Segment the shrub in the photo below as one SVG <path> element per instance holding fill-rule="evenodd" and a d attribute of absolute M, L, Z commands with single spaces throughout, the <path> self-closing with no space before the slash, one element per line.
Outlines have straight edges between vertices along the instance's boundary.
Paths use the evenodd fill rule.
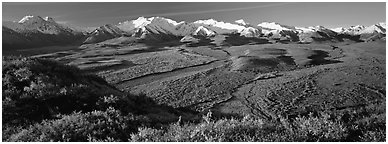
<path fill-rule="evenodd" d="M 75 67 L 64 65 L 54 61 L 46 59 L 28 58 L 3 58 L 2 83 L 3 93 L 2 101 L 3 99 L 3 124 L 8 124 L 8 123 L 17 125 L 31 122 L 32 121 L 38 121 L 49 118 L 55 118 L 55 115 L 70 113 L 75 110 L 90 111 L 94 110 L 96 101 L 107 93 L 114 93 L 115 90 L 106 84 L 104 80 L 95 76 L 85 74 Z"/>
<path fill-rule="evenodd" d="M 259 119 L 249 117 L 245 117 L 242 119 L 222 119 L 215 121 L 209 119 L 209 116 L 204 117 L 204 121 L 198 124 L 192 123 L 181 125 L 179 123 L 171 124 L 167 127 L 162 129 L 140 128 L 138 133 L 131 135 L 131 141 L 177 141 L 226 142 L 224 141 L 231 142 L 237 141 L 241 142 L 256 141 L 340 141 L 346 138 L 347 129 L 343 126 L 341 122 L 330 120 L 326 114 L 319 117 L 314 117 L 311 115 L 308 117 L 298 117 L 292 121 L 288 120 L 281 124 L 279 123 L 270 122 Z"/>
<path fill-rule="evenodd" d="M 105 111 L 95 111 L 84 113 L 73 113 L 69 115 L 64 115 L 61 119 L 55 120 L 46 120 L 40 123 L 32 125 L 28 128 L 23 130 L 18 133 L 14 134 L 10 137 L 8 141 L 127 141 L 131 133 L 136 131 L 139 124 L 138 120 L 131 114 L 127 115 L 123 115 L 118 111 L 113 108 L 109 108 Z"/>
<path fill-rule="evenodd" d="M 136 96 L 126 95 L 107 84 L 104 80 L 93 75 L 85 74 L 75 67 L 63 65 L 52 60 L 29 58 L 3 58 L 3 124 L 2 131 L 3 141 L 164 141 L 171 141 L 175 142 L 182 141 L 226 141 L 230 142 L 237 141 L 385 141 L 385 115 L 385 103 L 376 103 L 356 108 L 317 113 L 317 115 L 299 116 L 295 118 L 280 118 L 280 121 L 268 121 L 248 116 L 241 118 L 222 118 L 214 120 L 211 111 L 201 119 L 191 111 L 160 105 L 143 95 Z"/>
<path fill-rule="evenodd" d="M 262 129 L 263 121 L 258 119 L 251 119 L 247 117 L 241 120 L 235 119 L 223 119 L 215 121 L 210 119 L 211 115 L 207 114 L 209 115 L 205 116 L 203 122 L 197 124 L 193 123 L 188 123 L 181 125 L 179 121 L 177 123 L 171 124 L 163 129 L 140 128 L 138 134 L 131 134 L 131 141 L 172 141 L 176 142 L 181 141 L 206 141 L 210 142 L 215 141 L 253 141 L 256 133 Z"/>
<path fill-rule="evenodd" d="M 297 117 L 294 121 L 293 123 L 294 127 L 294 135 L 298 137 L 297 141 L 338 141 L 343 140 L 346 136 L 347 129 L 346 128 L 342 123 L 338 121 L 334 121 L 330 120 L 330 115 L 326 114 L 321 114 L 320 117 L 313 117 L 311 112 L 309 117 Z"/>

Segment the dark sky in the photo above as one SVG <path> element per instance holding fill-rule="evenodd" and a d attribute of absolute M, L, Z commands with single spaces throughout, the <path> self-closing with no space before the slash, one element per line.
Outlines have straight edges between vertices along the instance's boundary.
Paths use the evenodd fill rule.
<path fill-rule="evenodd" d="M 205 2 L 185 2 L 181 3 L 173 2 L 165 2 L 161 3 L 153 2 L 147 2 L 109 3 L 103 2 L 91 3 L 87 2 L 77 3 L 68 3 L 64 2 L 44 3 L 35 2 L 29 3 L 19 3 L 2 2 L 3 21 L 17 21 L 26 15 L 32 15 L 49 16 L 58 21 L 80 26 L 100 26 L 104 24 L 116 24 L 122 21 L 134 19 L 140 16 L 150 17 L 151 16 L 160 16 L 170 18 L 177 21 L 184 21 L 191 22 L 196 20 L 213 18 L 220 21 L 232 22 L 238 19 L 243 19 L 247 22 L 256 25 L 262 22 L 276 22 L 287 25 L 296 26 L 313 26 L 320 25 L 332 28 L 341 26 L 346 27 L 359 24 L 368 26 L 380 22 L 385 22 L 386 4 L 381 2 L 380 3 L 374 2 L 369 3 L 365 2 L 351 3 L 336 3 L 332 2 L 328 3 L 320 3 L 312 2 L 308 3 L 294 2 L 287 3 L 247 2 L 213 2 L 209 3 Z"/>

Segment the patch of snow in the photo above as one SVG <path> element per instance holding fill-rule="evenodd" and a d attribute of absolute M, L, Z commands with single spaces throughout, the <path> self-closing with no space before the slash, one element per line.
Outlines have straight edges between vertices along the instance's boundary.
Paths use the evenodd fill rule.
<path fill-rule="evenodd" d="M 161 18 L 167 21 L 169 23 L 174 25 L 175 26 L 185 23 L 184 21 L 179 22 L 179 23 L 173 20 L 165 18 Z"/>
<path fill-rule="evenodd" d="M 377 24 L 367 27 L 364 29 L 358 32 L 357 34 L 369 33 L 373 33 L 375 32 L 385 34 L 386 29 L 381 26 Z"/>
<path fill-rule="evenodd" d="M 333 31 L 339 33 L 343 33 L 345 30 L 345 28 L 341 27 L 336 28 L 330 29 Z"/>
<path fill-rule="evenodd" d="M 235 22 L 242 25 L 247 25 L 247 23 L 242 19 L 238 20 L 235 21 Z"/>
<path fill-rule="evenodd" d="M 135 28 L 143 27 L 151 23 L 154 18 L 155 17 L 148 18 L 142 17 L 137 18 L 139 19 L 133 20 L 132 19 L 132 23 L 133 23 Z"/>
<path fill-rule="evenodd" d="M 386 29 L 386 22 L 381 22 L 377 24 L 379 25 L 385 29 Z"/>
<path fill-rule="evenodd" d="M 246 27 L 235 24 L 227 23 L 220 21 L 222 22 L 219 22 L 213 19 L 210 19 L 206 20 L 199 20 L 192 23 L 199 24 L 201 24 L 208 25 L 221 28 L 222 29 L 234 30 L 241 31 Z"/>
<path fill-rule="evenodd" d="M 295 27 L 296 30 L 301 33 L 313 32 L 316 30 L 314 28 L 308 27 L 310 28 L 304 27 Z"/>
<path fill-rule="evenodd" d="M 45 21 L 48 21 L 53 18 L 46 16 L 47 17 L 43 18 Z"/>
<path fill-rule="evenodd" d="M 195 35 L 200 35 L 202 31 L 203 34 L 204 33 L 205 36 L 210 36 L 215 35 L 215 32 L 211 31 L 206 28 L 202 26 L 198 27 L 197 30 L 192 34 Z"/>
<path fill-rule="evenodd" d="M 260 36 L 261 33 L 260 30 L 257 29 L 252 27 L 247 27 L 249 28 L 246 28 L 241 31 L 240 30 L 240 34 L 241 36 L 250 37 L 256 37 Z"/>
<path fill-rule="evenodd" d="M 35 16 L 29 15 L 24 17 L 17 23 L 23 23 L 29 20 Z"/>
<path fill-rule="evenodd" d="M 263 23 L 256 25 L 258 26 L 270 29 L 281 30 L 290 30 L 292 29 L 287 27 L 289 26 L 284 26 L 274 22 L 263 22 Z"/>

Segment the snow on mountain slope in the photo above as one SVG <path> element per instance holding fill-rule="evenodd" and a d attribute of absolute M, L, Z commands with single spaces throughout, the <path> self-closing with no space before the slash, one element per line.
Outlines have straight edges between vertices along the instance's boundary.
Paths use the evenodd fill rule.
<path fill-rule="evenodd" d="M 343 33 L 346 29 L 342 27 L 337 27 L 339 28 L 334 28 L 330 30 L 337 32 L 338 33 Z"/>
<path fill-rule="evenodd" d="M 363 25 L 352 26 L 348 28 L 339 28 L 331 29 L 334 31 L 338 33 L 339 34 L 345 34 L 352 37 L 353 38 L 357 38 L 358 40 L 367 41 L 365 42 L 372 41 L 379 39 L 385 39 L 386 29 L 386 25 L 383 21 L 382 23 L 378 23 L 370 26 L 369 27 L 361 26 Z"/>
<path fill-rule="evenodd" d="M 83 43 L 87 44 L 92 43 L 96 43 L 104 41 L 110 39 L 114 38 L 119 37 L 125 34 L 125 32 L 120 29 L 116 26 L 108 24 L 103 26 L 102 26 L 94 30 Z"/>
<path fill-rule="evenodd" d="M 203 26 L 198 27 L 197 30 L 192 34 L 195 35 L 199 35 L 209 37 L 210 36 L 214 36 L 215 34 L 216 33 L 208 29 Z"/>
<path fill-rule="evenodd" d="M 295 27 L 296 31 L 298 31 L 300 33 L 305 33 L 312 32 L 316 31 L 314 27 Z"/>
<path fill-rule="evenodd" d="M 126 22 L 121 22 L 116 26 L 119 28 L 124 31 L 129 32 L 134 30 L 135 29 L 143 27 L 149 24 L 153 21 L 154 17 L 147 18 L 143 17 L 140 17 L 135 20 L 125 21 Z"/>
<path fill-rule="evenodd" d="M 182 31 L 179 31 L 176 27 L 180 25 L 185 23 L 183 22 L 181 22 L 179 23 L 170 19 L 165 18 L 161 17 L 155 17 L 150 23 L 144 26 L 147 30 L 154 34 L 161 34 L 170 35 L 183 36 L 188 34 L 186 33 L 182 34 Z"/>
<path fill-rule="evenodd" d="M 210 19 L 206 20 L 199 20 L 192 23 L 198 25 L 203 26 L 207 26 L 210 30 L 214 31 L 219 34 L 223 34 L 240 33 L 241 36 L 250 37 L 259 37 L 262 31 L 259 29 L 252 27 L 248 27 L 248 24 L 243 20 L 242 19 L 235 21 L 237 24 L 228 23 L 224 22 L 220 22 L 213 19 Z"/>
<path fill-rule="evenodd" d="M 235 24 L 234 24 L 223 22 L 219 22 L 213 19 L 210 19 L 206 20 L 199 20 L 192 23 L 197 24 L 198 24 L 211 26 L 223 29 L 236 31 L 240 32 L 241 31 L 246 27 L 242 26 L 239 25 Z"/>
<path fill-rule="evenodd" d="M 294 42 L 298 41 L 333 40 L 340 40 L 348 36 L 354 38 L 360 37 L 364 40 L 377 39 L 385 37 L 386 27 L 386 23 L 379 23 L 368 27 L 360 26 L 353 26 L 349 28 L 342 28 L 328 29 L 322 26 L 306 27 L 297 27 L 284 25 L 273 22 L 264 22 L 254 26 L 247 23 L 242 19 L 237 20 L 233 23 L 218 21 L 214 19 L 200 20 L 188 23 L 183 21 L 179 22 L 163 17 L 142 17 L 132 20 L 121 22 L 116 25 L 106 25 L 96 28 L 92 31 L 86 28 L 77 28 L 56 23 L 53 18 L 36 16 L 26 16 L 17 22 L 3 22 L 3 30 L 10 38 L 5 40 L 14 41 L 18 41 L 31 39 L 34 37 L 33 41 L 47 41 L 45 39 L 56 41 L 63 41 L 60 39 L 74 40 L 77 35 L 77 40 L 85 39 L 84 43 L 95 43 L 119 37 L 131 37 L 136 39 L 140 42 L 151 42 L 155 43 L 179 40 L 188 41 L 192 41 L 201 37 L 197 36 L 211 37 L 224 36 L 229 36 L 256 37 L 267 37 L 265 38 L 284 42 L 289 40 Z"/>
<path fill-rule="evenodd" d="M 364 29 L 365 29 L 365 26 L 358 25 L 356 26 L 352 26 L 341 33 L 343 33 L 355 35 L 353 34 L 357 34 Z"/>
<path fill-rule="evenodd" d="M 278 23 L 272 22 L 264 22 L 257 25 L 258 26 L 269 29 L 278 30 L 295 30 L 295 27 L 290 26 L 282 25 Z"/>
<path fill-rule="evenodd" d="M 261 34 L 261 30 L 251 27 L 246 27 L 248 28 L 244 28 L 241 32 L 240 30 L 240 34 L 241 36 L 250 37 L 259 37 Z"/>
<path fill-rule="evenodd" d="M 365 27 L 360 25 L 356 25 L 358 26 L 352 26 L 348 28 L 344 28 L 342 27 L 331 29 L 331 30 L 336 32 L 340 34 L 348 34 L 353 35 L 358 34 L 361 30 L 365 29 Z"/>
<path fill-rule="evenodd" d="M 140 17 L 137 19 L 132 21 L 132 25 L 133 24 L 135 28 L 143 27 L 149 24 L 153 21 L 154 17 L 147 18 L 141 17 Z"/>
<path fill-rule="evenodd" d="M 242 19 L 238 19 L 240 20 L 236 20 L 235 23 L 240 24 L 244 26 L 248 24 Z"/>
<path fill-rule="evenodd" d="M 296 29 L 298 32 L 299 41 L 304 43 L 305 42 L 307 43 L 315 41 L 329 41 L 334 40 L 332 41 L 338 40 L 338 36 L 337 38 L 338 33 L 330 29 L 326 28 L 322 26 L 311 26 L 307 28 L 296 27 Z"/>
<path fill-rule="evenodd" d="M 3 46 L 7 48 L 26 48 L 46 46 L 57 45 L 57 46 L 64 45 L 75 44 L 79 44 L 84 40 L 84 35 L 80 32 L 74 30 L 66 26 L 56 23 L 53 18 L 47 17 L 43 18 L 39 16 L 33 16 L 29 15 L 24 17 L 18 22 L 3 22 L 3 26 L 2 30 L 3 34 Z"/>
<path fill-rule="evenodd" d="M 179 25 L 184 23 L 184 21 L 180 22 L 179 23 L 173 20 L 161 17 L 152 17 L 148 18 L 142 17 L 140 17 L 135 20 L 125 21 L 126 22 L 121 22 L 116 26 L 126 32 L 137 31 L 142 28 L 147 26 L 151 24 L 156 25 L 157 25 L 163 28 L 168 27 L 175 27 Z"/>
<path fill-rule="evenodd" d="M 2 23 L 7 27 L 21 33 L 33 33 L 40 32 L 40 33 L 57 35 L 61 34 L 66 35 L 71 35 L 78 34 L 78 33 L 67 27 L 61 25 L 55 22 L 53 18 L 49 17 L 41 18 L 43 17 L 37 16 L 33 16 L 29 15 L 24 17 L 18 22 L 14 22 Z"/>
<path fill-rule="evenodd" d="M 368 27 L 367 27 L 360 25 L 352 26 L 348 28 L 344 28 L 340 27 L 341 28 L 330 29 L 338 33 L 343 34 L 357 35 L 364 34 L 378 33 L 385 34 L 386 32 L 386 23 L 382 22 L 380 23 L 379 23 L 372 25 Z"/>
<path fill-rule="evenodd" d="M 383 28 L 386 29 L 386 25 L 387 26 L 385 22 L 381 22 L 377 24 L 379 25 Z"/>
<path fill-rule="evenodd" d="M 380 39 L 385 40 L 386 34 L 386 24 L 384 23 L 379 23 L 366 27 L 357 33 L 355 34 L 360 35 L 360 39 L 366 42 L 378 40 Z"/>
<path fill-rule="evenodd" d="M 31 19 L 35 17 L 31 15 L 29 15 L 24 17 L 17 23 L 23 23 L 30 20 Z"/>
<path fill-rule="evenodd" d="M 56 23 L 53 18 L 46 16 L 47 17 L 43 18 L 45 21 L 53 23 Z"/>
<path fill-rule="evenodd" d="M 384 23 L 377 23 L 379 24 L 375 24 L 371 26 L 365 28 L 358 32 L 357 34 L 372 33 L 378 33 L 385 34 L 386 32 L 386 24 Z"/>
<path fill-rule="evenodd" d="M 188 35 L 186 36 L 181 39 L 180 38 L 180 42 L 185 43 L 197 43 L 201 40 L 198 38 L 196 38 L 190 35 Z"/>
<path fill-rule="evenodd" d="M 262 28 L 262 30 L 261 30 L 264 35 L 264 36 L 269 37 L 275 39 L 279 39 L 286 40 L 295 41 L 298 39 L 297 35 L 298 31 L 295 27 L 284 25 L 278 24 L 280 23 L 270 22 L 264 22 L 257 25 L 257 26 Z"/>

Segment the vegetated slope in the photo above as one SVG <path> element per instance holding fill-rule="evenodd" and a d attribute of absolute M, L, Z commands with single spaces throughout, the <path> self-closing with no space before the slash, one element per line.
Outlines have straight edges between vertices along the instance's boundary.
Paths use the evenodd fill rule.
<path fill-rule="evenodd" d="M 351 107 L 343 109 L 326 109 L 315 111 L 304 111 L 311 114 L 292 112 L 290 117 L 278 115 L 276 119 L 268 119 L 261 116 L 267 112 L 252 104 L 251 108 L 264 112 L 249 114 L 242 112 L 234 118 L 220 118 L 228 115 L 221 115 L 217 110 L 213 117 L 210 112 L 201 119 L 199 119 L 204 113 L 197 115 L 191 111 L 159 105 L 144 96 L 138 97 L 123 93 L 110 86 L 99 78 L 85 74 L 81 71 L 74 67 L 62 65 L 53 61 L 30 58 L 3 58 L 3 117 L 10 118 L 3 122 L 3 141 L 385 141 L 385 103 L 373 103 L 359 107 Z M 202 104 L 193 105 L 201 107 L 209 104 L 219 108 L 223 104 L 230 104 L 240 96 L 235 94 L 229 95 L 235 98 L 223 97 L 216 85 L 225 86 L 231 90 L 238 84 L 227 79 L 244 81 L 239 72 L 252 72 L 267 73 L 261 69 L 256 69 L 263 64 L 231 58 L 230 68 L 223 66 L 197 73 L 169 78 L 161 81 L 171 80 L 175 83 L 184 83 L 187 78 L 196 84 L 185 85 L 186 90 L 194 89 L 199 86 L 204 93 L 199 100 Z M 305 63 L 301 55 L 291 54 L 297 62 L 291 63 L 282 57 L 287 51 L 277 48 L 281 45 L 267 46 L 259 50 L 253 46 L 247 47 L 231 47 L 225 52 L 218 50 L 208 50 L 207 55 L 226 60 L 228 55 L 242 55 L 260 60 L 273 61 L 265 64 L 280 63 L 273 68 L 280 71 L 288 69 L 287 65 L 312 65 L 314 59 L 323 59 L 309 56 L 321 55 L 311 50 L 305 54 L 313 61 Z M 186 97 L 180 101 L 174 101 L 175 95 L 159 98 L 179 107 L 187 101 L 193 101 Z M 255 84 L 262 82 L 269 82 L 283 76 L 275 74 L 275 77 L 258 75 Z M 196 48 L 186 48 L 178 51 L 188 54 L 195 52 Z M 268 98 L 267 100 L 263 99 L 263 109 L 270 101 L 275 99 Z M 333 49 L 329 56 L 335 58 L 337 49 Z M 208 85 L 213 86 L 210 92 L 204 89 Z M 287 52 L 289 54 L 296 50 L 301 49 L 296 47 Z M 248 100 L 257 100 L 258 97 L 251 96 Z M 198 97 L 193 90 L 192 99 Z M 180 89 L 170 82 L 173 89 Z M 38 117 L 31 116 L 31 112 L 38 115 Z M 245 78 L 255 78 L 247 74 Z M 206 76 L 211 76 L 211 81 L 207 80 Z M 301 98 L 295 102 L 304 102 Z M 213 81 L 219 83 L 214 85 L 210 82 Z M 331 47 L 323 46 L 323 48 L 331 49 Z M 100 61 L 109 61 L 101 58 Z M 179 92 L 176 96 L 182 96 Z M 157 52 L 150 55 L 157 55 Z M 255 85 L 259 87 L 264 85 Z M 235 107 L 237 111 L 239 107 Z M 179 119 L 179 115 L 183 116 Z"/>
<path fill-rule="evenodd" d="M 385 131 L 384 127 L 385 121 L 380 120 L 386 112 L 378 105 L 370 105 L 366 108 L 343 111 L 329 111 L 317 113 L 311 113 L 307 116 L 300 116 L 293 119 L 282 117 L 277 121 L 270 121 L 256 118 L 252 115 L 248 115 L 243 118 L 215 118 L 210 111 L 201 118 L 167 107 L 158 105 L 143 97 L 126 97 L 120 96 L 122 93 L 109 86 L 102 80 L 94 76 L 86 75 L 74 67 L 66 66 L 50 60 L 23 58 L 3 58 L 3 68 L 3 141 L 103 141 L 212 141 L 385 141 Z M 118 95 L 101 96 L 109 93 Z M 176 117 L 182 115 L 181 119 Z"/>
<path fill-rule="evenodd" d="M 186 115 L 191 115 L 190 112 L 182 113 L 182 111 L 159 105 L 143 96 L 136 96 L 125 94 L 111 86 L 102 79 L 94 75 L 86 74 L 75 67 L 71 66 L 67 66 L 51 60 L 44 59 L 13 57 L 3 57 L 3 91 L 2 93 L 3 141 L 86 141 L 90 138 L 101 139 L 127 140 L 131 132 L 136 132 L 138 127 L 145 125 L 153 125 L 153 123 L 162 123 L 176 121 L 180 115 L 186 120 Z M 39 134 L 47 134 L 45 137 Z M 34 131 L 29 128 L 36 128 Z"/>
<path fill-rule="evenodd" d="M 12 123 L 16 120 L 39 120 L 47 118 L 53 118 L 56 114 L 63 113 L 70 113 L 76 110 L 83 110 L 90 111 L 94 109 L 93 104 L 95 102 L 101 97 L 107 94 L 121 95 L 119 91 L 108 85 L 103 79 L 90 75 L 84 75 L 77 68 L 69 66 L 62 65 L 54 61 L 37 59 L 30 59 L 26 58 L 22 59 L 17 58 L 13 59 L 3 58 L 3 115 L 4 117 L 3 122 L 8 123 Z"/>

